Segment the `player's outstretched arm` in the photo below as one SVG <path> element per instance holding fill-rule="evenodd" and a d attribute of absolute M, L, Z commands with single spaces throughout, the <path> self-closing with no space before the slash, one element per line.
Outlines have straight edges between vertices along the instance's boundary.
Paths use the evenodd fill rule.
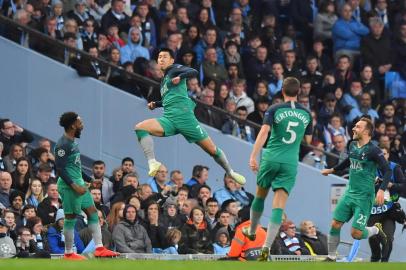
<path fill-rule="evenodd" d="M 258 172 L 258 164 L 256 158 L 258 155 L 260 150 L 261 150 L 265 143 L 268 136 L 270 130 L 270 126 L 266 124 L 263 124 L 261 128 L 256 140 L 252 151 L 250 156 L 249 165 L 252 171 L 256 172 L 257 170 Z"/>
<path fill-rule="evenodd" d="M 325 176 L 326 176 L 335 172 L 335 171 L 339 171 L 344 169 L 350 166 L 350 160 L 348 157 L 339 164 L 334 167 L 329 169 L 325 169 L 321 170 L 321 174 Z"/>

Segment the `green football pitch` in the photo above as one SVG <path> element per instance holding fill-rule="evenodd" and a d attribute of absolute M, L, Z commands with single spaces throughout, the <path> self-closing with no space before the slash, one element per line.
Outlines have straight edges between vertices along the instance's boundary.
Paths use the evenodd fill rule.
<path fill-rule="evenodd" d="M 156 261 L 134 260 L 107 259 L 101 260 L 92 260 L 77 262 L 72 262 L 60 260 L 40 260 L 18 259 L 5 259 L 0 261 L 0 269 L 9 270 L 16 269 L 33 270 L 37 269 L 42 270 L 50 269 L 55 270 L 62 270 L 66 269 L 73 270 L 105 270 L 133 270 L 137 269 L 144 270 L 176 270 L 180 269 L 199 270 L 201 269 L 206 270 L 251 270 L 271 269 L 280 270 L 334 270 L 343 270 L 347 269 L 360 270 L 364 269 L 367 270 L 399 270 L 406 269 L 406 263 L 388 263 L 384 264 L 376 263 L 334 263 L 312 262 L 270 262 L 266 263 L 252 262 L 236 262 L 214 261 Z"/>

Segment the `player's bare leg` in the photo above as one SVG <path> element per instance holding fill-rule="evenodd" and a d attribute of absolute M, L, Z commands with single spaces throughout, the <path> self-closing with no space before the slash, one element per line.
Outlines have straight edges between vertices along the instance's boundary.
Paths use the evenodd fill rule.
<path fill-rule="evenodd" d="M 101 229 L 97 212 L 97 209 L 93 206 L 90 207 L 82 210 L 86 213 L 88 220 L 88 226 L 90 229 L 92 233 L 92 237 L 95 244 L 96 249 L 94 253 L 95 257 L 116 257 L 120 255 L 119 253 L 109 250 L 103 246 Z"/>
<path fill-rule="evenodd" d="M 246 181 L 244 176 L 241 175 L 235 172 L 231 167 L 224 152 L 214 144 L 214 143 L 209 136 L 207 138 L 195 143 L 197 144 L 206 152 L 212 156 L 215 161 L 219 164 L 234 181 L 242 185 L 244 185 Z"/>
<path fill-rule="evenodd" d="M 155 176 L 161 165 L 161 163 L 155 160 L 155 156 L 154 149 L 153 140 L 151 135 L 156 136 L 162 137 L 164 134 L 164 130 L 159 122 L 155 119 L 148 119 L 136 124 L 134 128 L 139 142 L 143 150 L 144 154 L 148 161 L 149 169 L 149 176 Z"/>

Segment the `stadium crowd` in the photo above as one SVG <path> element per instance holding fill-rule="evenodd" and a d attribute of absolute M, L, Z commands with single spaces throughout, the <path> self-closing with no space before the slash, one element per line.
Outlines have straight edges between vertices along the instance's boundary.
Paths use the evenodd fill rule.
<path fill-rule="evenodd" d="M 301 80 L 301 91 L 297 100 L 312 112 L 314 131 L 312 145 L 336 155 L 326 155 L 323 151 L 302 149 L 301 156 L 303 162 L 320 169 L 334 166 L 347 156 L 347 144 L 351 137 L 352 123 L 360 116 L 367 115 L 374 121 L 376 129 L 372 139 L 389 153 L 389 160 L 400 165 L 401 171 L 406 171 L 406 2 L 398 0 L 179 0 L 146 0 L 142 1 L 106 0 L 73 0 L 69 1 L 49 0 L 0 0 L 2 13 L 22 24 L 33 28 L 72 47 L 88 52 L 128 71 L 140 74 L 158 82 L 163 76 L 154 59 L 159 48 L 167 47 L 173 50 L 179 63 L 197 69 L 200 73 L 199 77 L 188 81 L 189 96 L 200 100 L 194 112 L 200 121 L 253 144 L 259 127 L 250 125 L 245 119 L 261 125 L 264 114 L 270 105 L 282 102 L 281 87 L 284 78 L 292 76 Z M 106 224 L 104 239 L 107 246 L 113 245 L 121 252 L 159 252 L 208 253 L 224 251 L 230 244 L 238 224 L 247 220 L 238 210 L 250 205 L 253 196 L 228 179 L 224 179 L 225 189 L 214 191 L 207 185 L 208 168 L 199 165 L 193 168 L 192 179 L 184 182 L 183 172 L 161 168 L 156 177 L 141 185 L 131 158 L 124 158 L 121 167 L 114 170 L 110 179 L 104 179 L 105 167 L 102 161 L 95 162 L 93 169 L 92 193 L 100 211 L 101 223 Z M 29 133 L 17 126 L 6 126 L 1 127 L 3 148 L 0 170 L 9 171 L 0 175 L 0 202 L 6 210 L 3 215 L 10 229 L 9 235 L 16 241 L 24 236 L 18 228 L 29 228 L 32 234 L 48 240 L 43 247 L 61 242 L 60 221 L 54 218 L 63 216 L 54 183 L 55 173 L 49 140 L 40 141 L 40 147 L 26 154 L 27 150 L 20 143 L 32 140 Z M 76 55 L 30 38 L 19 29 L 4 33 L 8 38 L 76 68 L 80 75 L 94 77 L 137 95 L 141 95 L 140 89 L 118 73 L 109 73 L 96 61 L 87 62 Z M 286 221 L 280 246 L 292 242 L 311 253 L 299 240 L 291 240 L 289 231 L 293 225 Z M 87 246 L 84 232 L 86 220 L 77 228 L 82 245 L 77 242 L 77 248 Z M 235 120 L 215 110 L 214 106 L 236 115 L 241 121 Z M 11 128 L 20 135 L 14 141 L 6 137 Z M 33 229 L 40 223 L 48 228 L 47 235 Z M 49 236 L 50 231 L 55 233 L 54 243 Z M 38 217 L 34 222 L 27 212 Z M 345 176 L 348 170 L 336 173 Z M 54 254 L 56 249 L 46 249 Z"/>

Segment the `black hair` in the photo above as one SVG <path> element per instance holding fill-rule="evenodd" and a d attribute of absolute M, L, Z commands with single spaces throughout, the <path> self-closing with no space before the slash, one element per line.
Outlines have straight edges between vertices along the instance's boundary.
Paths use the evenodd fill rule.
<path fill-rule="evenodd" d="M 105 162 L 101 160 L 97 160 L 93 162 L 92 166 L 99 165 L 105 165 Z"/>
<path fill-rule="evenodd" d="M 209 203 L 213 203 L 213 202 L 218 204 L 218 200 L 216 198 L 212 197 L 210 198 L 208 198 L 206 202 L 206 207 Z"/>
<path fill-rule="evenodd" d="M 206 166 L 200 165 L 196 165 L 193 167 L 192 176 L 195 177 L 199 177 L 201 176 L 201 172 L 205 169 L 208 170 L 210 169 Z"/>
<path fill-rule="evenodd" d="M 121 163 L 121 165 L 124 165 L 125 162 L 130 161 L 134 166 L 134 160 L 133 159 L 129 157 L 125 157 L 125 159 L 124 157 Z"/>
<path fill-rule="evenodd" d="M 4 118 L 6 119 L 1 119 L 0 122 L 0 128 L 3 129 L 4 129 L 4 125 L 5 123 L 10 121 L 10 119 Z"/>
<path fill-rule="evenodd" d="M 62 114 L 59 121 L 59 125 L 63 127 L 66 130 L 64 131 L 68 131 L 70 128 L 78 118 L 78 114 L 74 112 L 66 112 Z"/>
<path fill-rule="evenodd" d="M 175 59 L 175 55 L 173 51 L 170 49 L 166 47 L 162 48 L 161 48 L 158 53 L 158 56 L 161 52 L 165 52 L 169 53 L 170 57 L 173 59 Z"/>

